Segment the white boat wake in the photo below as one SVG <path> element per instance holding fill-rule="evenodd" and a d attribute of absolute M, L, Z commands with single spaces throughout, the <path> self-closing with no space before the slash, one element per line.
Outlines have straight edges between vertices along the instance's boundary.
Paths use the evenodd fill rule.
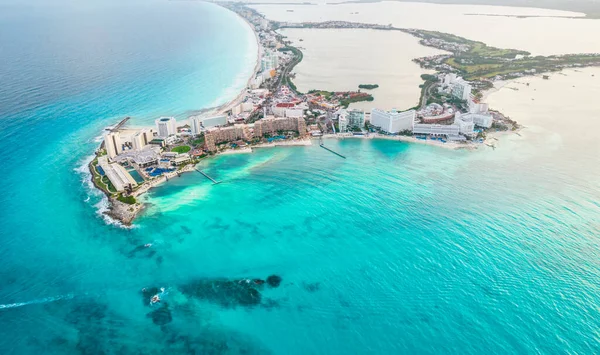
<path fill-rule="evenodd" d="M 74 295 L 70 294 L 67 295 L 51 297 L 50 297 L 34 300 L 26 302 L 13 303 L 9 304 L 0 304 L 0 310 L 3 309 L 7 309 L 21 307 L 29 305 L 38 304 L 48 303 L 57 301 L 62 300 L 69 300 L 74 298 Z"/>

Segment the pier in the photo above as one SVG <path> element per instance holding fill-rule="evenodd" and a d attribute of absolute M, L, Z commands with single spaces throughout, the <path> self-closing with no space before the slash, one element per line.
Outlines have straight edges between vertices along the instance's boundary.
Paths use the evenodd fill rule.
<path fill-rule="evenodd" d="M 130 119 L 129 115 L 128 117 L 126 117 L 122 120 L 116 125 L 111 129 L 111 132 L 116 132 Z"/>
<path fill-rule="evenodd" d="M 220 182 L 221 181 L 217 181 L 202 171 L 196 168 L 193 169 L 195 170 L 213 182 L 213 184 L 219 184 Z"/>
<path fill-rule="evenodd" d="M 324 146 L 322 138 L 320 138 L 319 142 L 319 146 L 324 149 L 344 159 L 346 159 L 346 157 L 325 146 Z"/>

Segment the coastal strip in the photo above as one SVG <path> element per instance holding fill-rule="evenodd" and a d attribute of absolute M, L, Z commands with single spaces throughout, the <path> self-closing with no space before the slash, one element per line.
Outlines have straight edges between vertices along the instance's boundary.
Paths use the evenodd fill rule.
<path fill-rule="evenodd" d="M 109 200 L 108 216 L 129 226 L 144 207 L 138 198 L 149 190 L 187 172 L 192 172 L 200 161 L 218 155 L 251 153 L 253 148 L 312 145 L 312 139 L 337 138 L 381 139 L 438 146 L 449 149 L 477 149 L 481 146 L 494 146 L 493 142 L 486 140 L 486 133 L 496 131 L 517 131 L 521 128 L 516 122 L 496 111 L 490 110 L 483 101 L 485 91 L 493 87 L 493 81 L 554 70 L 549 62 L 565 67 L 599 65 L 600 55 L 589 54 L 569 56 L 538 57 L 531 68 L 532 60 L 522 61 L 519 56 L 528 57 L 528 52 L 495 48 L 456 36 L 435 32 L 378 25 L 337 22 L 290 24 L 271 21 L 246 5 L 235 3 L 221 3 L 220 5 L 238 14 L 250 27 L 257 41 L 258 55 L 253 72 L 244 89 L 232 100 L 220 106 L 190 117 L 181 124 L 173 117 L 159 117 L 153 127 L 127 128 L 125 120 L 103 132 L 103 141 L 89 167 L 95 187 L 103 191 Z M 305 94 L 298 92 L 293 83 L 293 69 L 303 58 L 302 52 L 278 33 L 278 28 L 362 28 L 403 31 L 420 38 L 420 44 L 444 50 L 450 54 L 414 59 L 423 67 L 435 69 L 436 75 L 423 75 L 420 104 L 405 111 L 384 111 L 375 108 L 368 113 L 347 108 L 354 102 L 373 100 L 372 94 L 360 91 L 375 89 L 377 84 L 361 84 L 357 91 L 334 92 L 323 90 L 312 90 Z M 478 60 L 493 61 L 494 65 L 486 66 L 475 64 Z"/>

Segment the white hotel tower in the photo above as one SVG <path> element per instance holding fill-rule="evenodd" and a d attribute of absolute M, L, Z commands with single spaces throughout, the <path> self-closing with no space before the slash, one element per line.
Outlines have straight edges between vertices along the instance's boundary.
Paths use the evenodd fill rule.
<path fill-rule="evenodd" d="M 414 126 L 414 122 L 416 115 L 416 110 L 410 110 L 402 112 L 399 112 L 394 109 L 391 111 L 386 111 L 379 109 L 372 109 L 370 121 L 372 125 L 378 127 L 382 130 L 389 133 L 398 133 L 407 130 L 412 131 Z"/>
<path fill-rule="evenodd" d="M 158 135 L 161 138 L 167 138 L 168 136 L 176 134 L 177 130 L 176 129 L 176 121 L 174 117 L 161 117 L 155 121 L 157 129 Z"/>
<path fill-rule="evenodd" d="M 107 154 L 109 159 L 112 160 L 118 155 L 122 153 L 122 145 L 119 132 L 117 131 L 114 132 L 110 131 L 106 131 L 104 134 L 104 143 Z"/>

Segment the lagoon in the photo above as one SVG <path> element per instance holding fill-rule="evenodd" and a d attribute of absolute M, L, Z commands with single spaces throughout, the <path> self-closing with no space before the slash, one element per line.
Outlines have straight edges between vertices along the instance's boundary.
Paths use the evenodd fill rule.
<path fill-rule="evenodd" d="M 583 14 L 556 10 L 494 6 L 460 5 L 445 5 L 437 4 L 384 1 L 373 3 L 319 4 L 315 5 L 282 5 L 264 4 L 251 6 L 272 20 L 295 22 L 319 22 L 333 20 L 368 23 L 387 24 L 402 28 L 414 28 L 439 31 L 458 35 L 473 40 L 481 41 L 489 45 L 501 48 L 510 48 L 526 50 L 536 55 L 545 55 L 575 53 L 600 53 L 600 42 L 589 33 L 600 33 L 600 20 L 544 16 L 583 16 Z M 496 16 L 484 16 L 479 14 L 494 15 L 510 15 L 516 17 Z M 521 18 L 515 16 L 542 16 Z"/>

